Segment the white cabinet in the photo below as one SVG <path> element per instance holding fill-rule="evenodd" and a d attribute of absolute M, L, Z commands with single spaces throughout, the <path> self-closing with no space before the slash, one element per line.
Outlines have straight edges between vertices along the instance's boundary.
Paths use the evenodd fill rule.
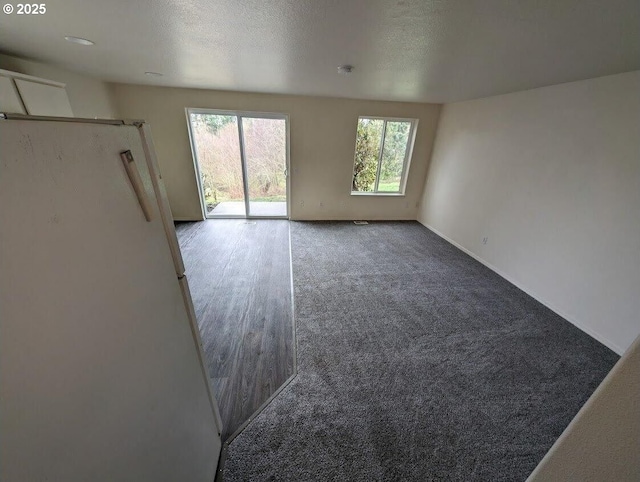
<path fill-rule="evenodd" d="M 23 104 L 13 80 L 9 77 L 0 76 L 0 112 L 12 113 L 27 114 Z"/>
<path fill-rule="evenodd" d="M 65 88 L 65 84 L 5 70 L 0 70 L 0 112 L 59 117 L 74 117 Z"/>
<path fill-rule="evenodd" d="M 55 86 L 21 79 L 15 79 L 16 86 L 23 101 L 27 111 L 31 115 L 69 117 L 73 117 L 73 113 L 64 87 Z"/>

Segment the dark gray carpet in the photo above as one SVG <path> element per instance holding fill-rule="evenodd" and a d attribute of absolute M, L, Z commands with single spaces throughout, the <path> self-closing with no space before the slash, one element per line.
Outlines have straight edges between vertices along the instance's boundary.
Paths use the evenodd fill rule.
<path fill-rule="evenodd" d="M 224 481 L 306 480 L 358 481 L 397 480 L 524 481 L 618 358 L 617 355 L 497 275 L 417 223 L 386 223 L 358 226 L 348 223 L 292 223 L 293 270 L 298 350 L 298 376 L 230 445 L 224 471 Z"/>

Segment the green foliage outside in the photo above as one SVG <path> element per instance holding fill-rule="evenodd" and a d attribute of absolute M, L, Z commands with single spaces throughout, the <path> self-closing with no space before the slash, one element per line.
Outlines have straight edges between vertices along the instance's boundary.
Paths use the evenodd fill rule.
<path fill-rule="evenodd" d="M 399 190 L 400 179 L 398 178 L 397 180 L 393 180 L 388 182 L 383 182 L 381 181 L 378 186 L 378 192 L 398 192 Z"/>
<path fill-rule="evenodd" d="M 359 192 L 368 192 L 373 191 L 377 169 L 377 164 L 381 140 L 383 121 L 363 118 L 358 120 L 353 181 L 352 182 L 352 190 Z"/>
<path fill-rule="evenodd" d="M 235 124 L 235 116 L 214 115 L 202 114 L 192 114 L 192 121 L 197 127 L 201 126 L 206 127 L 208 131 L 212 134 L 216 135 L 223 128 L 227 125 L 233 123 Z"/>
<path fill-rule="evenodd" d="M 400 181 L 402 174 L 411 124 L 408 122 L 387 122 L 380 174 L 379 191 L 399 191 L 400 187 Z"/>
<path fill-rule="evenodd" d="M 361 118 L 358 123 L 352 190 L 358 192 L 372 192 L 375 187 L 376 175 L 382 139 L 384 120 Z M 399 192 L 402 173 L 409 136 L 411 123 L 404 121 L 387 121 L 380 168 L 380 179 L 378 183 L 378 192 Z"/>

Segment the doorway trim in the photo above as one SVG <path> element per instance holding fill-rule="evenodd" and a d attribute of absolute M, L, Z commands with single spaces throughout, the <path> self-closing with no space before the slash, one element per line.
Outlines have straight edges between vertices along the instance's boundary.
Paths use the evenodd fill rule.
<path fill-rule="evenodd" d="M 226 110 L 203 108 L 196 108 L 186 107 L 185 113 L 197 187 L 203 221 L 204 219 L 290 219 L 291 207 L 291 192 L 290 143 L 290 121 L 288 113 L 230 110 Z M 191 125 L 190 114 L 205 114 L 235 116 L 237 120 L 240 149 L 240 159 L 242 171 L 245 202 L 245 215 L 222 215 L 208 216 L 202 183 L 200 167 L 196 145 Z M 248 177 L 245 153 L 244 138 L 242 127 L 242 117 L 253 118 L 280 119 L 285 121 L 286 161 L 285 186 L 286 194 L 286 216 L 259 216 L 251 215 L 248 184 Z"/>

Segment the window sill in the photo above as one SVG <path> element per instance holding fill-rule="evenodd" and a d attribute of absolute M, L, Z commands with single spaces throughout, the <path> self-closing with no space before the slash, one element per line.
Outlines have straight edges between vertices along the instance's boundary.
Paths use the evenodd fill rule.
<path fill-rule="evenodd" d="M 352 197 L 353 196 L 367 196 L 388 197 L 403 197 L 406 195 L 403 193 L 397 193 L 375 192 L 351 192 Z"/>

